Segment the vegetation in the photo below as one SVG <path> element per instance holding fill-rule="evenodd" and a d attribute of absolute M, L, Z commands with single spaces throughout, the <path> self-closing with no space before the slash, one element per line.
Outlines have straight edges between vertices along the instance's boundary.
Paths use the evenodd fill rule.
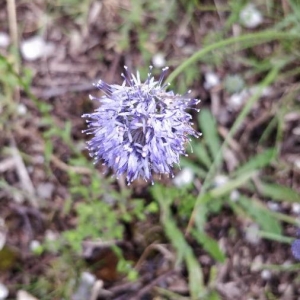
<path fill-rule="evenodd" d="M 22 288 L 40 299 L 71 299 L 83 271 L 89 270 L 104 282 L 104 287 L 113 299 L 133 299 L 134 295 L 163 299 L 243 299 L 238 296 L 259 297 L 251 287 L 256 280 L 263 299 L 282 299 L 290 283 L 294 281 L 291 298 L 299 296 L 297 271 L 299 266 L 293 259 L 289 248 L 299 224 L 300 180 L 299 136 L 300 116 L 299 92 L 300 60 L 300 6 L 297 1 L 253 1 L 263 16 L 262 22 L 254 28 L 247 28 L 240 15 L 248 2 L 231 0 L 226 2 L 158 0 L 128 1 L 56 1 L 16 1 L 17 16 L 26 15 L 24 23 L 18 23 L 19 42 L 13 39 L 9 48 L 0 52 L 0 92 L 0 230 L 6 237 L 5 245 L 0 252 L 0 269 L 5 271 L 0 280 L 9 287 L 11 299 L 15 299 L 16 292 Z M 195 126 L 203 135 L 188 146 L 189 156 L 181 159 L 181 169 L 176 170 L 177 177 L 187 168 L 194 178 L 185 185 L 176 186 L 172 178 L 157 178 L 154 186 L 139 180 L 128 187 L 123 179 L 116 180 L 101 164 L 94 166 L 84 147 L 86 136 L 80 132 L 86 127 L 80 116 L 94 109 L 88 97 L 90 87 L 81 84 L 95 82 L 99 76 L 109 82 L 120 82 L 123 63 L 139 70 L 144 79 L 157 53 L 162 54 L 171 70 L 167 80 L 176 92 L 183 93 L 190 88 L 194 97 L 202 99 L 199 113 L 192 111 Z M 21 41 L 30 35 L 39 34 L 52 41 L 58 50 L 48 57 L 29 63 L 17 51 Z M 110 242 L 109 252 L 85 255 L 86 241 L 94 241 L 101 249 Z M 177 290 L 165 279 L 173 277 L 185 281 L 189 289 Z M 219 78 L 219 82 L 212 87 L 204 88 L 209 71 Z M 225 284 L 238 281 L 242 282 L 236 298 Z M 1 26 L 8 19 L 11 31 L 15 21 L 9 9 L 7 16 L 0 15 Z M 116 291 L 124 282 L 128 284 L 123 292 L 125 298 L 120 298 Z M 32 252 L 29 246 L 32 240 L 41 241 L 40 247 Z M 262 270 L 271 271 L 273 278 L 269 280 L 261 277 Z M 257 268 L 253 267 L 258 256 L 263 259 Z M 52 191 L 45 194 L 45 183 L 50 184 Z M 55 238 L 49 238 L 48 231 L 55 232 Z M 240 263 L 246 252 L 248 256 L 245 263 Z M 286 289 L 279 289 L 280 284 L 286 284 Z M 138 281 L 139 290 L 133 289 Z M 232 101 L 234 95 L 239 102 Z"/>

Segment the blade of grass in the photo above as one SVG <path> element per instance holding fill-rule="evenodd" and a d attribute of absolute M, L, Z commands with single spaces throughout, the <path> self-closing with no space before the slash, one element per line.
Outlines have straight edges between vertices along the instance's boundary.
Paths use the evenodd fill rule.
<path fill-rule="evenodd" d="M 218 49 L 223 48 L 232 44 L 239 43 L 244 43 L 249 41 L 253 42 L 248 47 L 265 42 L 274 40 L 289 39 L 300 39 L 300 35 L 298 34 L 287 32 L 280 32 L 273 30 L 267 30 L 260 32 L 247 34 L 222 40 L 207 46 L 204 48 L 198 51 L 186 60 L 175 69 L 168 77 L 166 81 L 171 82 L 185 69 L 199 60 L 204 56 L 214 50 Z"/>
<path fill-rule="evenodd" d="M 205 167 L 209 168 L 212 162 L 211 163 L 211 158 L 210 158 L 204 145 L 199 143 L 194 145 L 193 146 L 193 151 L 199 162 L 205 166 Z"/>
<path fill-rule="evenodd" d="M 201 231 L 197 230 L 192 230 L 192 232 L 191 232 L 194 237 L 198 242 L 205 250 L 208 253 L 218 262 L 224 263 L 222 262 L 224 262 L 226 258 L 225 254 L 221 251 L 217 242 L 218 241 L 216 241 L 203 232 L 203 228 Z"/>
<path fill-rule="evenodd" d="M 250 98 L 238 116 L 236 120 L 230 130 L 221 147 L 218 154 L 210 168 L 207 175 L 205 179 L 201 190 L 196 200 L 194 208 L 186 230 L 187 235 L 194 224 L 194 220 L 195 216 L 198 212 L 199 204 L 201 200 L 201 196 L 206 192 L 215 173 L 218 167 L 222 161 L 222 150 L 226 147 L 228 142 L 233 136 L 241 125 L 245 118 L 251 110 L 254 104 L 259 98 L 262 93 L 263 89 L 270 85 L 276 78 L 280 69 L 284 66 L 280 65 L 275 65 L 266 76 L 259 86 L 256 93 Z"/>
<path fill-rule="evenodd" d="M 248 172 L 252 170 L 260 169 L 270 164 L 276 154 L 276 153 L 275 149 L 272 148 L 267 150 L 253 157 L 247 162 L 238 168 L 234 173 L 235 176 L 240 175 L 246 172 Z"/>
<path fill-rule="evenodd" d="M 250 173 L 244 174 L 241 176 L 228 182 L 222 186 L 214 189 L 210 191 L 203 194 L 199 194 L 194 208 L 193 213 L 196 211 L 197 213 L 195 216 L 194 220 L 197 226 L 198 230 L 199 230 L 203 229 L 205 224 L 206 220 L 207 205 L 209 201 L 213 201 L 213 199 L 220 198 L 224 196 L 230 192 L 234 189 L 239 187 L 248 181 L 255 173 L 256 172 L 252 172 Z M 188 234 L 188 232 L 185 233 Z"/>
<path fill-rule="evenodd" d="M 170 208 L 171 203 L 172 204 L 173 200 L 168 191 L 159 185 L 155 185 L 151 190 L 155 199 L 157 200 L 160 206 L 161 214 L 161 222 L 164 228 L 165 232 L 172 244 L 176 250 L 178 258 L 184 260 L 189 274 L 189 287 L 191 295 L 191 299 L 200 299 L 206 294 L 206 290 L 203 279 L 203 275 L 201 267 L 198 262 L 194 254 L 192 249 L 179 229 L 171 215 Z"/>
<path fill-rule="evenodd" d="M 258 231 L 258 235 L 263 238 L 270 240 L 279 242 L 283 243 L 290 244 L 294 241 L 294 238 L 284 236 L 268 232 L 262 231 Z"/>
<path fill-rule="evenodd" d="M 240 196 L 239 200 L 236 205 L 240 205 L 246 214 L 258 224 L 264 231 L 275 234 L 280 235 L 281 235 L 282 231 L 281 225 L 274 215 L 272 215 L 270 211 L 255 199 L 251 199 L 245 196 Z"/>
<path fill-rule="evenodd" d="M 260 191 L 263 195 L 272 199 L 273 200 L 281 201 L 294 202 L 300 202 L 300 194 L 298 193 L 294 190 L 288 187 L 277 184 L 270 184 L 262 182 L 260 182 Z"/>
<path fill-rule="evenodd" d="M 207 144 L 212 156 L 215 160 L 219 151 L 221 145 L 217 129 L 217 125 L 215 120 L 214 118 L 208 109 L 202 109 L 198 117 L 199 124 L 205 138 L 205 140 L 206 144 Z"/>

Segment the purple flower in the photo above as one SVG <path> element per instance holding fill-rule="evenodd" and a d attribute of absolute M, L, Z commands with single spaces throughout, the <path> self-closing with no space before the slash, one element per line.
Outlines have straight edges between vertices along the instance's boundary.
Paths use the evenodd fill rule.
<path fill-rule="evenodd" d="M 292 253 L 295 258 L 299 260 L 300 260 L 300 241 L 299 239 L 295 239 L 297 240 L 294 240 L 291 246 Z"/>
<path fill-rule="evenodd" d="M 179 156 L 185 153 L 185 144 L 190 141 L 189 134 L 198 138 L 199 134 L 192 128 L 191 115 L 185 111 L 201 101 L 190 98 L 186 95 L 178 95 L 171 91 L 166 91 L 168 84 L 161 84 L 168 68 L 164 68 L 158 81 L 155 81 L 151 73 L 152 66 L 145 82 L 141 83 L 139 72 L 135 75 L 129 73 L 125 67 L 126 74 L 120 74 L 124 79 L 123 85 L 108 84 L 101 80 L 95 86 L 106 94 L 99 99 L 90 95 L 90 99 L 99 101 L 100 107 L 90 114 L 84 114 L 83 118 L 87 118 L 88 129 L 83 132 L 93 135 L 92 139 L 87 143 L 89 152 L 96 162 L 103 160 L 104 164 L 113 169 L 117 177 L 123 174 L 127 174 L 127 179 L 129 183 L 140 177 L 152 181 L 152 173 L 169 174 L 173 175 L 172 170 L 173 164 L 179 164 Z"/>

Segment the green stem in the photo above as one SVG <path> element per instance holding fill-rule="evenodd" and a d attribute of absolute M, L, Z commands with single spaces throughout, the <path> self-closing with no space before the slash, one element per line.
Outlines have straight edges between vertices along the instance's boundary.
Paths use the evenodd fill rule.
<path fill-rule="evenodd" d="M 282 243 L 291 244 L 295 239 L 291 237 L 289 237 L 283 236 L 268 232 L 263 231 L 259 231 L 258 234 L 260 237 L 274 241 L 280 242 Z"/>
<path fill-rule="evenodd" d="M 223 48 L 232 44 L 243 42 L 252 41 L 251 46 L 265 42 L 273 40 L 289 39 L 293 39 L 300 38 L 300 35 L 291 33 L 274 31 L 275 30 L 267 30 L 262 32 L 256 33 L 245 34 L 240 36 L 228 38 L 229 39 L 222 40 L 207 46 L 204 48 L 198 51 L 186 60 L 181 64 L 170 74 L 166 80 L 166 82 L 171 82 L 185 69 L 199 60 L 205 55 L 216 49 Z"/>

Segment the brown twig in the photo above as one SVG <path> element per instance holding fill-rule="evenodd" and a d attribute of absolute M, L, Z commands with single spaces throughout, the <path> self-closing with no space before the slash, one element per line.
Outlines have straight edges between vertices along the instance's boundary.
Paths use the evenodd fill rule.
<path fill-rule="evenodd" d="M 16 58 L 14 64 L 15 71 L 19 76 L 20 70 L 18 52 L 17 52 L 19 48 L 18 37 L 18 29 L 17 22 L 16 5 L 15 0 L 7 0 L 7 5 L 8 19 L 10 35 L 13 43 L 15 54 L 16 52 Z M 15 92 L 14 96 L 16 102 L 19 102 L 20 98 L 20 90 L 19 86 L 15 86 Z"/>
<path fill-rule="evenodd" d="M 161 281 L 165 279 L 165 278 L 171 276 L 174 272 L 175 274 L 175 270 L 170 270 L 166 272 L 159 276 L 147 285 L 140 290 L 135 297 L 132 298 L 132 300 L 137 300 L 142 299 L 142 296 L 146 294 L 149 291 L 156 285 Z"/>
<path fill-rule="evenodd" d="M 7 0 L 7 9 L 8 15 L 9 29 L 13 44 L 16 50 L 17 48 L 18 50 L 18 33 L 17 20 L 16 9 L 16 5 L 15 0 Z"/>
<path fill-rule="evenodd" d="M 32 182 L 27 170 L 24 162 L 17 147 L 16 148 L 16 143 L 13 137 L 11 137 L 11 146 L 12 156 L 15 162 L 15 165 L 18 176 L 22 187 L 24 191 L 29 194 L 28 200 L 30 201 L 33 207 L 38 207 L 38 201 L 35 193 L 35 189 Z"/>
<path fill-rule="evenodd" d="M 153 243 L 154 244 L 151 244 L 147 247 L 146 248 L 137 262 L 135 266 L 135 269 L 138 270 L 140 269 L 143 262 L 150 253 L 152 250 L 156 250 L 163 254 L 168 260 L 173 261 L 175 260 L 175 258 L 173 254 L 161 244 L 157 244 Z"/>
<path fill-rule="evenodd" d="M 51 162 L 57 167 L 62 170 L 67 172 L 71 172 L 82 175 L 90 175 L 92 174 L 92 170 L 88 168 L 79 166 L 71 166 L 67 164 L 62 161 L 56 156 L 53 153 L 51 156 Z"/>

